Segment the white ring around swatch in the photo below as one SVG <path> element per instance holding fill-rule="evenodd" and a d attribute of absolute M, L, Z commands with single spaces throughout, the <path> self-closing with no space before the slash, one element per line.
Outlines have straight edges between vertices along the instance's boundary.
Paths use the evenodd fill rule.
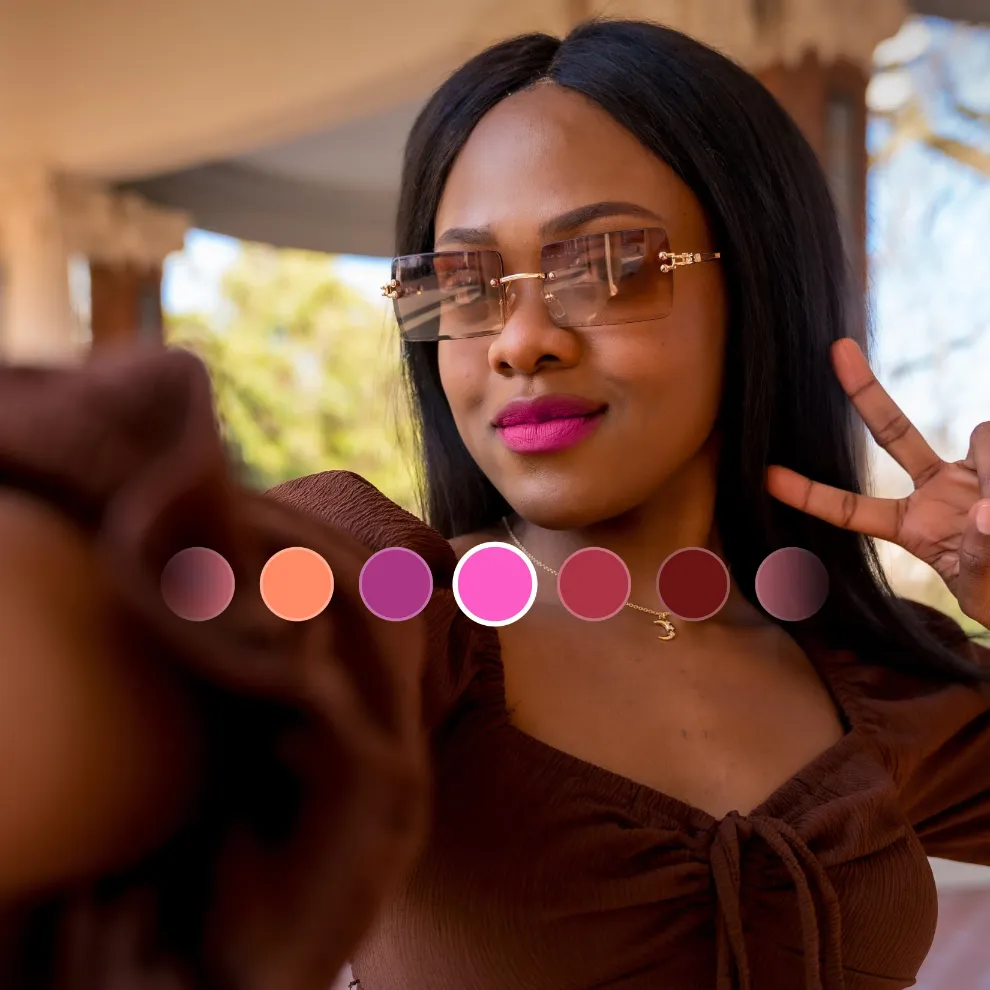
<path fill-rule="evenodd" d="M 454 597 L 461 611 L 471 619 L 479 624 L 491 627 L 501 627 L 519 620 L 529 611 L 535 601 L 538 588 L 538 577 L 535 567 L 527 555 L 511 544 L 498 541 L 489 541 L 470 548 L 460 559 L 455 568 L 452 583 Z M 465 564 L 476 554 L 486 549 L 496 547 L 508 550 L 524 562 L 531 576 L 531 591 L 527 601 L 521 610 L 512 616 L 505 619 L 495 620 L 481 618 L 471 611 L 464 603 L 458 586 L 460 574 Z"/>

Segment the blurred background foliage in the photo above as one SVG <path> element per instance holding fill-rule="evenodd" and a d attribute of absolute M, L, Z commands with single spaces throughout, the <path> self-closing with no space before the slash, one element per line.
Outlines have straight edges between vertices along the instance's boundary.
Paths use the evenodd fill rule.
<path fill-rule="evenodd" d="M 220 307 L 209 315 L 193 313 L 171 314 L 166 318 L 168 343 L 197 352 L 212 374 L 218 412 L 225 438 L 247 484 L 263 490 L 282 481 L 324 470 L 347 469 L 359 473 L 400 505 L 415 510 L 415 472 L 410 455 L 408 410 L 400 384 L 398 334 L 366 298 L 335 275 L 333 261 L 325 255 L 246 244 L 222 278 Z"/>

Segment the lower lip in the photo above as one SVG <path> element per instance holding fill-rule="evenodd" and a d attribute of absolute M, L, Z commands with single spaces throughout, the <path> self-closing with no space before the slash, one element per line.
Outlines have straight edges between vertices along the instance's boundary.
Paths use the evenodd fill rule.
<path fill-rule="evenodd" d="M 503 443 L 512 451 L 525 454 L 552 453 L 573 447 L 588 438 L 597 428 L 604 414 L 600 412 L 591 415 L 550 420 L 542 423 L 521 424 L 497 428 Z"/>

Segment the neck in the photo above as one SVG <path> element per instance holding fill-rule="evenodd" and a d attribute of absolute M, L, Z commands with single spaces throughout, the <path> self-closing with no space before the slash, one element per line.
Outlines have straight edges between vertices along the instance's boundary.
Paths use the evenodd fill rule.
<path fill-rule="evenodd" d="M 664 560 L 674 551 L 687 547 L 703 547 L 723 556 L 715 522 L 716 462 L 714 451 L 703 450 L 660 489 L 639 505 L 610 517 L 579 524 L 569 529 L 550 529 L 513 515 L 508 519 L 516 536 L 534 557 L 557 571 L 571 553 L 588 546 L 597 546 L 612 550 L 626 563 L 631 577 L 630 601 L 649 608 L 660 608 L 656 590 L 657 571 Z M 714 621 L 751 624 L 757 612 L 741 594 L 733 581 L 728 602 Z M 540 572 L 541 597 L 556 598 L 553 577 Z"/>

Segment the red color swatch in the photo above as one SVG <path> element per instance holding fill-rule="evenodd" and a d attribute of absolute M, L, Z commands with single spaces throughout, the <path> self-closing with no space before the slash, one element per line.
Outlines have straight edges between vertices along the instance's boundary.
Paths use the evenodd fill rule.
<path fill-rule="evenodd" d="M 728 571 L 723 561 L 714 553 L 704 548 L 690 547 L 676 551 L 668 556 L 659 569 L 657 580 L 657 590 L 664 609 L 683 620 L 698 621 L 710 618 L 719 612 L 728 598 L 730 584 Z"/>
<path fill-rule="evenodd" d="M 590 621 L 600 621 L 612 617 L 622 610 L 629 598 L 631 586 L 631 578 L 627 567 L 620 557 L 612 551 L 597 547 L 590 547 L 576 551 L 566 559 L 560 569 L 557 582 L 558 595 L 563 606 L 576 617 Z"/>

